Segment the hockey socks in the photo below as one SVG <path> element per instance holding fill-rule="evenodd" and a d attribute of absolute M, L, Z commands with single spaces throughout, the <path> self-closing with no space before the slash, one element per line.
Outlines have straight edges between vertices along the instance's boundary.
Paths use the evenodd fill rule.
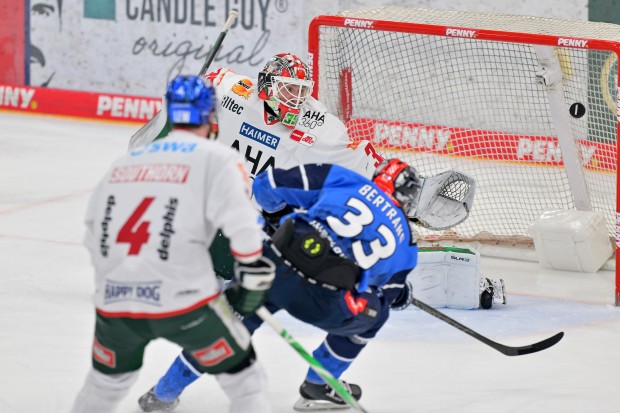
<path fill-rule="evenodd" d="M 196 370 L 184 356 L 182 352 L 174 361 L 170 368 L 158 382 L 154 389 L 155 396 L 160 400 L 166 402 L 171 402 L 177 399 L 185 388 L 201 376 L 200 372 Z"/>
<path fill-rule="evenodd" d="M 313 356 L 336 378 L 339 378 L 342 374 L 350 365 L 365 346 L 365 344 L 354 343 L 350 338 L 346 337 L 328 335 L 325 341 L 313 352 Z M 306 380 L 312 383 L 319 384 L 325 383 L 323 379 L 313 370 L 309 369 Z"/>

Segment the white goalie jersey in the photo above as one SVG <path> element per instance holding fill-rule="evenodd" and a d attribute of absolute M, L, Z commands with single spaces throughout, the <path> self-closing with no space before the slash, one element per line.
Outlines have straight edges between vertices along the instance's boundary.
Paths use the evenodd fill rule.
<path fill-rule="evenodd" d="M 262 255 L 262 236 L 258 213 L 250 199 L 250 182 L 241 157 L 235 151 L 216 142 L 205 140 L 185 131 L 173 131 L 167 138 L 135 149 L 116 161 L 95 190 L 90 200 L 87 212 L 85 244 L 89 250 L 96 273 L 95 305 L 99 312 L 109 316 L 128 316 L 139 313 L 144 317 L 167 316 L 204 304 L 219 294 L 220 286 L 214 274 L 208 249 L 219 227 L 230 241 L 231 251 L 239 262 L 253 262 Z"/>
<path fill-rule="evenodd" d="M 206 75 L 216 89 L 219 104 L 218 115 L 219 132 L 218 141 L 239 151 L 246 160 L 246 166 L 252 177 L 270 167 L 287 169 L 301 164 L 318 163 L 328 163 L 340 165 L 370 178 L 382 159 L 369 141 L 363 141 L 352 144 L 349 139 L 345 125 L 337 118 L 328 112 L 323 104 L 309 96 L 301 108 L 295 129 L 288 128 L 278 121 L 270 122 L 266 119 L 264 101 L 258 98 L 256 88 L 257 80 L 235 73 L 226 67 Z"/>

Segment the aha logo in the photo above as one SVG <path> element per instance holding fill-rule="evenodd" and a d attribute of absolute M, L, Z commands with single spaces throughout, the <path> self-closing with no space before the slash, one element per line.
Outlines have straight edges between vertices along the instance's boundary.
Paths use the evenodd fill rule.
<path fill-rule="evenodd" d="M 580 48 L 588 48 L 588 40 L 581 39 L 563 38 L 559 38 L 558 41 L 558 46 L 562 46 Z"/>
<path fill-rule="evenodd" d="M 306 110 L 301 120 L 301 125 L 310 129 L 313 129 L 318 126 L 322 126 L 325 121 L 325 114 L 320 111 Z"/>
<path fill-rule="evenodd" d="M 370 20 L 350 19 L 348 19 L 348 18 L 344 20 L 344 26 L 360 28 L 368 29 L 372 29 L 374 24 L 374 21 Z"/>

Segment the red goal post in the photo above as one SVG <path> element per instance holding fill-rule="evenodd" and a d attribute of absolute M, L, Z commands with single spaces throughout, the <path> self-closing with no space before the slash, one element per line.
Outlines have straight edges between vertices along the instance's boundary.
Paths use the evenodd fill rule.
<path fill-rule="evenodd" d="M 469 218 L 453 230 L 442 233 L 422 231 L 420 236 L 428 240 L 441 239 L 469 240 L 514 245 L 533 243 L 527 229 L 543 211 L 551 209 L 597 211 L 605 217 L 614 251 L 620 243 L 620 200 L 617 189 L 620 84 L 618 78 L 618 58 L 620 51 L 620 26 L 604 23 L 562 20 L 488 13 L 385 7 L 341 12 L 337 15 L 316 17 L 309 27 L 309 58 L 315 82 L 314 95 L 346 124 L 352 141 L 371 140 L 384 156 L 397 155 L 411 163 L 424 175 L 432 175 L 448 168 L 460 169 L 477 179 L 476 198 Z M 616 269 L 615 303 L 620 306 L 620 274 Z"/>

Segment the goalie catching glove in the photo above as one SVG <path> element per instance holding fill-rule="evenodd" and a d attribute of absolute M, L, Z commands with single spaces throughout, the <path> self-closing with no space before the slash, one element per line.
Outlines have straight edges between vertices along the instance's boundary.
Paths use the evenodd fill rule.
<path fill-rule="evenodd" d="M 234 267 L 235 277 L 224 292 L 229 302 L 235 311 L 241 315 L 244 316 L 254 313 L 264 302 L 268 291 L 275 277 L 275 265 L 269 258 L 261 257 L 257 261 L 247 264 L 236 262 Z"/>
<path fill-rule="evenodd" d="M 451 228 L 463 222 L 468 216 L 472 208 L 476 184 L 474 178 L 462 172 L 449 170 L 424 179 L 415 214 L 409 217 L 416 223 L 428 229 L 435 230 L 443 230 Z"/>

